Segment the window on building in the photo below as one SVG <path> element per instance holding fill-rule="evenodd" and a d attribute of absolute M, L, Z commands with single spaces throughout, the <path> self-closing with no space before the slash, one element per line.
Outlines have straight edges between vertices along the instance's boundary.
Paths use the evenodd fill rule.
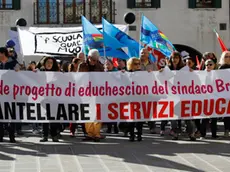
<path fill-rule="evenodd" d="M 63 14 L 64 12 L 64 23 L 70 23 L 77 24 L 81 23 L 81 15 L 85 15 L 85 4 L 84 0 L 64 0 L 64 6 L 63 4 L 64 9 Z"/>
<path fill-rule="evenodd" d="M 151 8 L 152 6 L 152 2 L 151 1 L 153 0 L 136 0 L 135 5 L 136 8 Z"/>
<path fill-rule="evenodd" d="M 127 0 L 127 4 L 128 8 L 160 8 L 160 0 Z"/>
<path fill-rule="evenodd" d="M 21 1 L 19 0 L 0 0 L 0 9 L 7 10 L 7 9 L 12 10 L 19 10 L 20 9 Z"/>
<path fill-rule="evenodd" d="M 189 8 L 221 8 L 222 4 L 222 0 L 189 0 Z"/>
<path fill-rule="evenodd" d="M 114 23 L 115 17 L 115 2 L 111 0 L 89 0 L 89 17 L 91 22 L 94 23 L 101 23 L 102 21 L 102 17 L 109 21 L 109 22 Z"/>
<path fill-rule="evenodd" d="M 37 0 L 36 4 L 37 14 L 37 24 L 55 24 L 59 23 L 59 0 Z"/>
<path fill-rule="evenodd" d="M 212 8 L 212 0 L 196 0 L 196 7 L 199 8 Z"/>
<path fill-rule="evenodd" d="M 0 9 L 13 9 L 13 0 L 0 0 Z"/>

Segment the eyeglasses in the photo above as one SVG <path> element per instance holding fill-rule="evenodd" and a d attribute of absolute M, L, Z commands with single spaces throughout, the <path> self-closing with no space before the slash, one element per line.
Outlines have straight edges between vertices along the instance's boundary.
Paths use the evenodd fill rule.
<path fill-rule="evenodd" d="M 208 64 L 205 66 L 213 66 L 213 64 Z"/>

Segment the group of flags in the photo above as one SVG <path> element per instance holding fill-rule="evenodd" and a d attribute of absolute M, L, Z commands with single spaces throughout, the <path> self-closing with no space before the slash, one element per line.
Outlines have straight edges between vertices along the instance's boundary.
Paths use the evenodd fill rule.
<path fill-rule="evenodd" d="M 90 49 L 97 49 L 102 57 L 114 57 L 122 59 L 127 59 L 131 57 L 139 57 L 139 53 L 141 48 L 146 47 L 150 47 L 158 51 L 159 51 L 167 57 L 170 57 L 170 55 L 175 49 L 171 42 L 168 39 L 148 18 L 143 15 L 142 18 L 142 22 L 140 34 L 140 41 L 138 42 L 106 20 L 102 17 L 102 32 L 97 28 L 89 21 L 82 15 L 83 39 L 83 51 L 87 54 Z M 153 61 L 157 60 L 151 55 L 150 59 Z"/>
<path fill-rule="evenodd" d="M 83 16 L 82 15 L 83 38 L 83 50 L 87 56 L 89 49 L 97 49 L 102 57 L 113 57 L 123 59 L 128 59 L 131 57 L 139 57 L 139 53 L 141 48 L 145 47 L 153 49 L 160 52 L 167 58 L 169 58 L 172 52 L 176 50 L 173 45 L 165 35 L 165 34 L 160 31 L 146 16 L 142 15 L 141 27 L 140 32 L 140 38 L 139 42 L 138 42 L 106 20 L 102 17 L 102 32 Z M 213 31 L 215 32 L 220 45 L 223 52 L 228 50 L 218 34 L 215 29 Z M 151 52 L 150 55 L 150 60 L 156 61 L 156 59 Z"/>

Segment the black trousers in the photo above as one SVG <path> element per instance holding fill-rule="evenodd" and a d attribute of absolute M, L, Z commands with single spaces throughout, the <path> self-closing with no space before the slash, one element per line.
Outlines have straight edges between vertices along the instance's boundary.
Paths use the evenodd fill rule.
<path fill-rule="evenodd" d="M 142 135 L 143 122 L 132 122 L 130 123 L 129 124 L 129 130 L 131 139 L 133 137 L 135 137 L 135 133 L 134 132 L 136 126 L 138 138 L 139 137 L 143 136 Z"/>
<path fill-rule="evenodd" d="M 165 128 L 168 122 L 169 121 L 161 121 L 161 126 L 160 124 L 161 131 L 165 131 Z"/>
<path fill-rule="evenodd" d="M 230 117 L 225 117 L 224 120 L 224 126 L 225 130 L 230 130 Z"/>
<path fill-rule="evenodd" d="M 15 123 L 15 127 L 16 131 L 21 131 L 22 129 L 22 123 Z"/>
<path fill-rule="evenodd" d="M 7 130 L 9 133 L 9 138 L 15 138 L 15 123 L 0 123 L 0 138 L 3 138 L 4 136 L 4 130 Z"/>
<path fill-rule="evenodd" d="M 155 121 L 151 121 L 149 122 L 148 123 L 149 129 L 152 130 L 156 128 L 156 122 Z"/>
<path fill-rule="evenodd" d="M 119 125 L 119 127 L 120 131 L 121 131 L 125 133 L 129 132 L 129 123 L 127 122 L 121 122 Z"/>
<path fill-rule="evenodd" d="M 114 123 L 107 123 L 107 127 L 108 131 L 110 131 L 111 133 L 113 126 L 114 128 L 115 133 L 117 131 L 118 133 L 118 127 L 116 122 L 112 122 Z"/>
<path fill-rule="evenodd" d="M 196 121 L 195 119 L 196 128 L 197 126 L 197 131 L 199 131 L 200 132 L 202 137 L 205 137 L 206 135 L 207 130 L 207 126 L 210 120 L 211 119 L 197 119 Z M 212 118 L 211 121 L 210 129 L 211 128 L 212 137 L 216 137 L 217 135 L 217 118 Z"/>
<path fill-rule="evenodd" d="M 50 130 L 50 134 L 52 138 L 53 137 L 57 136 L 57 134 L 58 124 L 56 123 L 43 123 L 43 137 L 48 137 L 49 133 Z"/>

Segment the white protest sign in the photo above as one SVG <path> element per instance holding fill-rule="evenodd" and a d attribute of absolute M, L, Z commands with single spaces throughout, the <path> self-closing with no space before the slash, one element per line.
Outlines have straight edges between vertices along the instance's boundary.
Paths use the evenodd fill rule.
<path fill-rule="evenodd" d="M 37 72 L 37 73 L 25 71 L 20 72 L 8 71 L 0 71 L 0 122 L 5 122 L 9 121 L 41 123 L 48 122 L 75 122 L 80 123 L 97 121 L 102 122 L 141 121 L 183 120 L 192 119 L 209 118 L 230 117 L 230 79 L 229 81 L 230 70 L 220 70 L 211 72 L 203 71 L 190 72 L 182 71 L 173 71 L 174 75 L 170 80 L 159 81 L 160 76 L 158 72 L 124 72 L 99 72 L 85 73 Z"/>
<path fill-rule="evenodd" d="M 14 48 L 17 54 L 17 60 L 19 64 L 23 64 L 23 59 L 20 48 L 20 43 L 18 35 L 18 32 L 10 30 L 9 31 L 9 35 L 10 39 L 14 41 L 15 43 L 15 47 Z"/>
<path fill-rule="evenodd" d="M 82 27 L 75 27 L 49 28 L 27 27 L 25 28 L 19 28 L 18 31 L 19 34 L 22 51 L 24 56 L 37 55 L 43 55 L 47 54 L 54 55 L 71 55 L 74 53 L 78 53 L 82 51 L 83 35 L 82 31 Z M 123 31 L 124 31 L 128 30 L 126 25 L 114 25 L 118 28 Z M 103 27 L 100 25 L 95 26 L 99 29 Z"/>

